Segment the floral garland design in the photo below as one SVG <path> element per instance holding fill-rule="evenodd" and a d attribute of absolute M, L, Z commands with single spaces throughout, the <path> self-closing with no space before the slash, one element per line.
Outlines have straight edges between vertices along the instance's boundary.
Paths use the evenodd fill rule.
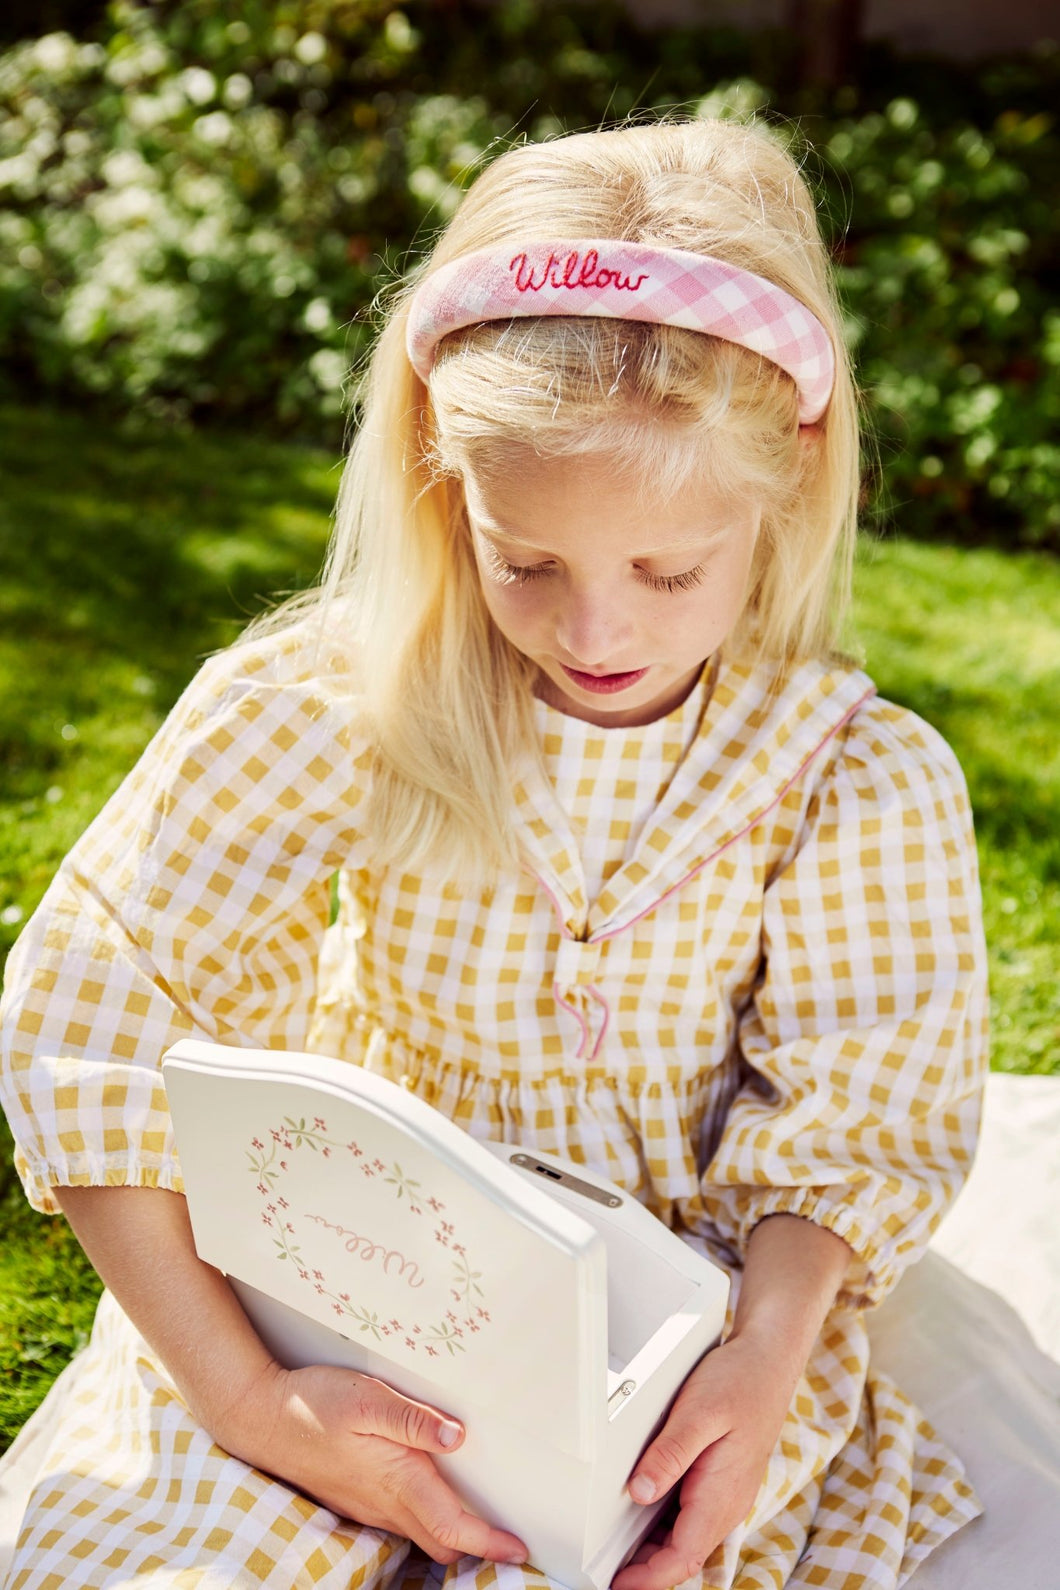
<path fill-rule="evenodd" d="M 305 1118 L 284 1117 L 283 1124 L 270 1130 L 270 1144 L 255 1136 L 246 1155 L 264 1201 L 261 1220 L 272 1231 L 277 1260 L 291 1260 L 301 1280 L 312 1286 L 317 1294 L 330 1300 L 335 1314 L 355 1320 L 361 1332 L 437 1358 L 443 1348 L 452 1356 L 466 1350 L 464 1336 L 477 1333 L 491 1322 L 480 1283 L 482 1272 L 472 1269 L 464 1245 L 457 1241 L 453 1224 L 442 1218 L 446 1206 L 435 1197 L 424 1197 L 419 1182 L 406 1176 L 399 1165 L 368 1158 L 355 1140 L 344 1144 L 328 1136 L 325 1120 L 317 1116 L 309 1127 Z M 397 1200 L 406 1200 L 410 1214 L 422 1217 L 428 1209 L 436 1220 L 433 1233 L 436 1242 L 450 1250 L 454 1263 L 449 1295 L 455 1306 L 431 1324 L 380 1318 L 376 1312 L 354 1302 L 349 1292 L 331 1292 L 322 1271 L 306 1268 L 290 1217 L 290 1203 L 277 1191 L 282 1175 L 290 1168 L 288 1156 L 305 1147 L 330 1159 L 334 1150 L 349 1152 L 366 1178 L 382 1177 L 384 1183 L 393 1187 Z M 355 1253 L 363 1239 L 317 1215 L 305 1217 L 348 1237 L 347 1252 Z M 407 1267 L 418 1274 L 419 1267 L 392 1249 L 383 1256 L 383 1269 L 389 1275 L 389 1259 L 398 1257 L 403 1278 Z M 379 1244 L 370 1243 L 358 1256 L 367 1260 L 379 1255 Z M 406 1280 L 411 1287 L 424 1284 L 414 1278 Z"/>

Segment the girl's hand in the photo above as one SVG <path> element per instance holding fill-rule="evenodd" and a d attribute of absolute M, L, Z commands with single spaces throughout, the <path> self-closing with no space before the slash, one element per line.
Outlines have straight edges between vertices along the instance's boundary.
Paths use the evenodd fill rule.
<path fill-rule="evenodd" d="M 223 1423 L 231 1426 L 213 1432 L 225 1449 L 286 1481 L 342 1517 L 407 1537 L 438 1563 L 453 1564 L 465 1553 L 495 1561 L 524 1562 L 528 1553 L 520 1540 L 467 1512 L 430 1457 L 457 1449 L 464 1436 L 462 1425 L 428 1405 L 408 1399 L 378 1379 L 349 1370 L 319 1366 L 289 1371 L 274 1362 Z"/>
<path fill-rule="evenodd" d="M 635 1500 L 649 1502 L 683 1478 L 678 1517 L 662 1543 L 645 1542 L 613 1582 L 613 1590 L 666 1590 L 699 1573 L 716 1546 L 749 1514 L 781 1430 L 794 1389 L 790 1372 L 771 1370 L 768 1356 L 751 1339 L 734 1336 L 706 1356 L 686 1380 L 662 1429 L 643 1454 L 627 1487 Z M 641 1478 L 651 1484 L 651 1494 L 635 1494 Z"/>
<path fill-rule="evenodd" d="M 708 1353 L 686 1380 L 661 1431 L 646 1449 L 628 1482 L 632 1499 L 648 1503 L 683 1477 L 678 1517 L 663 1544 L 645 1543 L 613 1581 L 614 1590 L 667 1590 L 696 1574 L 723 1539 L 750 1513 L 814 1342 L 838 1291 L 851 1254 L 844 1239 L 804 1218 L 784 1213 L 763 1218 L 751 1234 L 736 1298 L 733 1328 L 727 1342 Z M 635 1493 L 640 1477 L 651 1485 L 651 1495 Z"/>

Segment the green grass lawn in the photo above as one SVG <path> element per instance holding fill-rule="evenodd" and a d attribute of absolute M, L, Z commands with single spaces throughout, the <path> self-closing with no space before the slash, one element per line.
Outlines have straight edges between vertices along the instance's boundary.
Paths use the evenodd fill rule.
<path fill-rule="evenodd" d="M 6 952 L 62 856 L 127 770 L 204 654 L 229 640 L 270 594 L 300 586 L 313 579 L 324 547 L 339 473 L 336 457 L 248 436 L 169 434 L 159 429 L 108 428 L 67 415 L 9 407 L 0 411 L 0 732 L 0 954 Z M 1060 565 L 1047 557 L 921 545 L 895 540 L 866 548 L 859 569 L 858 629 L 881 692 L 914 708 L 946 734 L 965 766 L 977 816 L 993 985 L 995 1067 L 1016 1071 L 1060 1071 Z M 39 1218 L 25 1205 L 10 1167 L 6 1136 L 0 1146 L 0 1446 L 12 1434 L 89 1328 L 97 1283 L 63 1222 Z"/>

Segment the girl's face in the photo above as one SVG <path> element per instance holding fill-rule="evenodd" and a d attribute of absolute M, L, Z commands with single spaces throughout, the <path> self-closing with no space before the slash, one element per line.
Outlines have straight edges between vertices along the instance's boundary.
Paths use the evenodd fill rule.
<path fill-rule="evenodd" d="M 486 475 L 464 472 L 463 483 L 475 558 L 486 605 L 501 633 L 538 667 L 537 694 L 563 712 L 603 727 L 650 723 L 678 706 L 695 684 L 704 663 L 736 625 L 744 608 L 760 515 L 755 504 L 722 498 L 694 478 L 672 496 L 654 503 L 604 456 L 542 458 L 526 447 L 509 453 L 511 468 Z"/>

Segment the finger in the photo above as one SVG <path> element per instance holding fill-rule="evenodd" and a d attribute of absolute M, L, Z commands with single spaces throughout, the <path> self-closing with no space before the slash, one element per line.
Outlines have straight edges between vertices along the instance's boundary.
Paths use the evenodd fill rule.
<path fill-rule="evenodd" d="M 350 1389 L 350 1403 L 344 1413 L 357 1433 L 382 1436 L 406 1447 L 429 1452 L 454 1451 L 464 1439 L 464 1428 L 460 1422 L 427 1404 L 405 1397 L 383 1382 L 360 1374 L 353 1377 Z"/>
<path fill-rule="evenodd" d="M 400 1492 L 400 1500 L 418 1531 L 410 1536 L 438 1561 L 455 1561 L 460 1555 L 469 1554 L 484 1559 L 508 1562 L 525 1562 L 528 1554 L 525 1545 L 516 1535 L 493 1526 L 464 1509 L 460 1499 L 435 1468 L 417 1465 L 408 1471 Z"/>
<path fill-rule="evenodd" d="M 634 1501 L 645 1505 L 655 1500 L 676 1484 L 706 1449 L 728 1433 L 728 1425 L 717 1415 L 712 1415 L 690 1401 L 686 1405 L 676 1404 L 664 1426 L 639 1459 L 627 1485 L 627 1490 Z"/>
<path fill-rule="evenodd" d="M 628 1567 L 613 1581 L 613 1590 L 663 1590 L 699 1575 L 706 1560 L 746 1512 L 730 1507 L 723 1513 L 716 1506 L 717 1488 L 716 1465 L 710 1461 L 725 1445 L 720 1441 L 692 1467 L 681 1488 L 681 1505 L 672 1527 L 663 1541 L 637 1553 Z"/>
<path fill-rule="evenodd" d="M 625 1568 L 613 1579 L 611 1590 L 669 1590 L 701 1574 L 703 1563 L 689 1560 L 671 1546 L 655 1548 L 651 1557 L 642 1562 L 636 1562 Z"/>

